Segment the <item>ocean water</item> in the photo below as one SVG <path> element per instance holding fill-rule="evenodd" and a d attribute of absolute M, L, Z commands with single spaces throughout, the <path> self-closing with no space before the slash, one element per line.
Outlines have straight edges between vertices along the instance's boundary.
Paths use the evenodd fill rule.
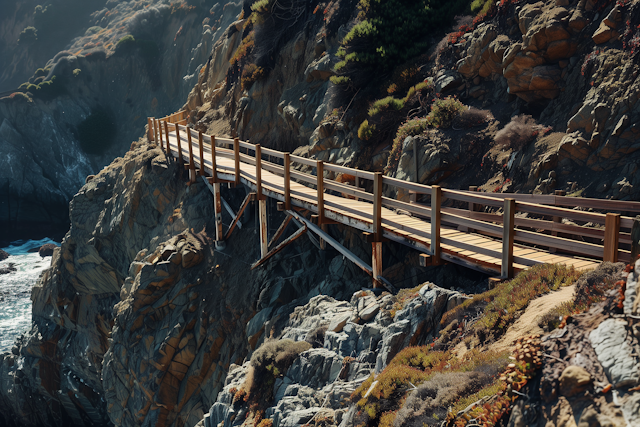
<path fill-rule="evenodd" d="M 29 250 L 36 250 L 41 246 L 47 243 L 60 244 L 48 238 L 40 240 L 20 240 L 12 242 L 8 247 L 0 248 L 11 255 L 5 260 L 0 262 L 0 269 L 7 267 L 12 263 L 16 270 L 6 274 L 0 274 L 0 353 L 10 351 L 16 338 L 31 328 L 31 291 L 41 273 L 50 266 L 51 256 L 41 258 L 37 251 L 29 254 Z"/>

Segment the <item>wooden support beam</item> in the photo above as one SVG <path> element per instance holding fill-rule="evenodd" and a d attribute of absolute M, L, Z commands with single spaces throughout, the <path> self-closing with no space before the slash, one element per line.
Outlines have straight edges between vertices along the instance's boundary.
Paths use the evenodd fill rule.
<path fill-rule="evenodd" d="M 382 173 L 376 172 L 374 176 L 373 195 L 374 193 L 373 204 L 373 216 L 372 231 L 376 242 L 380 242 L 383 234 L 381 221 L 382 219 Z"/>
<path fill-rule="evenodd" d="M 514 223 L 516 207 L 515 199 L 509 198 L 505 198 L 504 201 L 503 226 L 502 251 L 501 274 L 501 278 L 506 279 L 512 278 L 514 274 L 514 269 L 513 265 L 514 253 L 513 254 L 515 230 Z"/>
<path fill-rule="evenodd" d="M 166 139 L 166 154 L 168 158 L 171 158 L 170 142 L 169 135 L 168 125 L 166 121 L 164 121 L 164 128 Z"/>
<path fill-rule="evenodd" d="M 235 185 L 238 186 L 240 185 L 240 143 L 238 138 L 234 138 L 234 147 L 235 177 Z"/>
<path fill-rule="evenodd" d="M 317 161 L 317 183 L 316 181 L 317 189 L 317 198 L 318 218 L 319 224 L 325 223 L 324 222 L 325 217 L 324 212 L 324 184 L 323 177 L 324 165 L 322 161 Z"/>
<path fill-rule="evenodd" d="M 311 215 L 311 217 L 310 217 L 312 222 L 317 225 L 330 224 L 340 224 L 340 223 L 336 221 L 326 217 L 325 217 L 324 222 L 323 224 L 320 220 L 319 215 Z"/>
<path fill-rule="evenodd" d="M 620 227 L 620 214 L 612 213 L 607 213 L 605 220 L 605 233 L 604 244 L 603 261 L 617 262 L 618 258 L 619 233 Z"/>
<path fill-rule="evenodd" d="M 253 263 L 251 267 L 252 270 L 261 265 L 265 262 L 270 258 L 307 232 L 307 227 L 303 226 L 273 249 L 266 254 L 259 260 Z"/>
<path fill-rule="evenodd" d="M 441 258 L 441 246 L 440 242 L 441 222 L 441 212 L 442 190 L 440 186 L 433 185 L 431 188 L 431 245 L 430 249 L 434 265 L 439 265 Z"/>
<path fill-rule="evenodd" d="M 372 269 L 373 287 L 376 288 L 380 287 L 380 279 L 382 271 L 382 242 L 378 241 L 372 243 Z"/>
<path fill-rule="evenodd" d="M 301 223 L 304 223 L 311 231 L 319 236 L 340 253 L 363 270 L 366 273 L 373 278 L 373 272 L 372 268 L 343 246 L 329 235 L 321 230 L 318 226 L 313 224 L 307 219 L 293 211 L 287 211 L 287 214 L 291 215 L 296 220 Z M 393 293 L 397 292 L 396 288 L 380 275 L 379 277 L 379 281 L 382 286 L 386 287 L 389 291 Z"/>
<path fill-rule="evenodd" d="M 220 188 L 220 183 L 212 183 L 214 199 L 213 203 L 215 219 L 215 236 L 216 246 L 220 246 L 219 242 L 223 242 L 225 237 L 223 233 L 222 225 L 222 206 Z"/>
<path fill-rule="evenodd" d="M 283 154 L 284 160 L 283 164 L 284 168 L 284 210 L 291 210 L 291 203 L 290 188 L 291 184 L 290 167 L 290 155 L 288 152 Z"/>
<path fill-rule="evenodd" d="M 266 206 L 267 202 L 266 198 L 258 198 L 259 221 L 260 225 L 259 232 L 260 236 L 260 240 L 261 258 L 263 258 L 267 255 L 268 251 L 268 234 L 267 213 Z"/>
<path fill-rule="evenodd" d="M 203 135 L 201 131 L 199 131 L 198 134 L 198 142 L 199 152 L 200 166 L 199 175 L 202 176 L 206 176 L 205 168 L 204 155 L 204 151 L 203 146 L 204 142 L 203 139 Z M 215 168 L 214 171 L 213 175 L 215 175 Z"/>
<path fill-rule="evenodd" d="M 282 235 L 283 234 L 292 218 L 291 216 L 287 215 L 281 224 L 272 238 L 269 242 L 268 247 L 272 247 L 278 240 Z"/>
<path fill-rule="evenodd" d="M 217 172 L 216 153 L 216 149 L 215 136 L 210 136 L 211 159 L 212 165 L 212 178 L 214 182 L 218 182 Z"/>
<path fill-rule="evenodd" d="M 326 243 L 324 239 L 320 238 L 320 242 L 319 240 L 320 245 L 320 249 L 321 251 L 325 251 L 326 249 Z M 321 230 L 325 233 L 328 233 L 328 225 L 325 223 L 321 224 L 320 225 Z"/>
<path fill-rule="evenodd" d="M 224 238 L 225 240 L 229 240 L 228 239 L 236 225 L 237 225 L 240 218 L 246 208 L 251 201 L 255 200 L 256 193 L 249 193 L 244 199 L 239 211 L 234 215 L 232 214 L 233 219 L 231 224 Z"/>
<path fill-rule="evenodd" d="M 355 178 L 355 185 L 356 189 L 360 189 L 360 179 L 357 175 Z M 355 199 L 357 201 L 360 199 L 356 196 Z"/>
<path fill-rule="evenodd" d="M 182 168 L 184 166 L 184 162 L 182 154 L 181 137 L 180 139 L 179 126 L 176 124 L 174 125 L 176 134 L 177 142 L 178 154 L 179 164 Z"/>
<path fill-rule="evenodd" d="M 258 200 L 263 200 L 265 197 L 262 192 L 262 173 L 261 160 L 262 162 L 261 153 L 261 148 L 260 144 L 255 144 L 255 162 L 256 170 L 255 174 L 256 178 L 256 192 L 258 196 Z"/>

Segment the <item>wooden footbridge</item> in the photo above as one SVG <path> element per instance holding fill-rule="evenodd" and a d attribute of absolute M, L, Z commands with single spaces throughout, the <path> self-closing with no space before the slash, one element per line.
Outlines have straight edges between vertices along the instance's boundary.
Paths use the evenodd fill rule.
<path fill-rule="evenodd" d="M 423 253 L 420 261 L 425 265 L 453 262 L 502 278 L 509 278 L 519 271 L 541 263 L 562 263 L 580 270 L 594 268 L 601 260 L 630 262 L 634 218 L 611 212 L 640 212 L 640 203 L 549 195 L 498 194 L 446 189 L 399 180 L 375 173 L 322 162 L 270 149 L 238 140 L 209 136 L 186 126 L 185 113 L 180 112 L 161 119 L 148 118 L 148 139 L 158 143 L 166 154 L 189 170 L 192 183 L 199 174 L 208 182 L 213 193 L 216 216 L 216 241 L 220 242 L 229 236 L 249 201 L 257 199 L 259 206 L 261 258 L 254 266 L 262 263 L 286 244 L 310 229 L 320 236 L 322 242 L 331 244 L 370 274 L 378 285 L 382 280 L 382 242 L 390 240 L 411 246 Z M 325 232 L 327 224 L 345 224 L 368 234 L 373 247 L 371 267 L 341 246 Z M 222 231 L 220 183 L 243 184 L 252 189 L 226 233 Z M 286 211 L 287 218 L 269 243 L 267 233 L 266 201 L 268 197 L 278 200 L 278 209 Z M 301 228 L 284 242 L 270 250 L 281 236 L 290 218 L 295 218 Z M 428 198 L 429 203 L 417 203 L 420 198 Z M 304 217 L 303 212 L 312 214 L 311 218 Z"/>

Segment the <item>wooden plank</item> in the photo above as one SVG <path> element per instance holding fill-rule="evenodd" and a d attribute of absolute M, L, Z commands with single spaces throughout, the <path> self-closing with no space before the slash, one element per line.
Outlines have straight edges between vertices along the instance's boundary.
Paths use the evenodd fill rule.
<path fill-rule="evenodd" d="M 317 205 L 319 220 L 319 224 L 323 224 L 325 215 L 324 204 L 324 184 L 323 167 L 324 163 L 321 161 L 317 161 L 316 165 L 317 171 L 316 175 L 317 195 Z"/>
<path fill-rule="evenodd" d="M 383 204 L 386 205 L 418 215 L 422 215 L 426 217 L 431 217 L 431 208 L 423 206 L 419 204 L 413 203 L 408 203 L 398 200 L 391 199 L 383 196 Z"/>
<path fill-rule="evenodd" d="M 234 152 L 234 159 L 235 165 L 234 163 L 235 179 L 235 185 L 238 186 L 240 185 L 240 177 L 241 173 L 240 164 L 240 154 L 239 150 L 240 146 L 240 143 L 238 138 L 234 138 L 233 144 Z"/>
<path fill-rule="evenodd" d="M 569 218 L 575 221 L 593 222 L 603 224 L 605 219 L 605 215 L 591 212 L 577 211 L 569 209 L 547 206 L 539 205 L 523 202 L 517 202 L 516 204 L 518 212 L 525 212 L 542 215 L 551 216 L 560 216 L 565 218 Z"/>
<path fill-rule="evenodd" d="M 635 261 L 640 253 L 640 216 L 636 216 L 634 220 L 633 225 L 631 231 L 631 247 L 630 260 Z"/>
<path fill-rule="evenodd" d="M 556 237 L 523 230 L 515 230 L 515 237 L 516 241 L 535 245 L 539 245 L 548 247 L 552 247 L 566 251 L 574 252 L 586 256 L 600 258 L 602 257 L 602 246 L 568 239 L 560 237 Z"/>
<path fill-rule="evenodd" d="M 382 186 L 383 180 L 382 173 L 376 172 L 374 176 L 373 199 L 373 228 L 374 238 L 376 242 L 380 242 L 382 238 L 382 225 L 381 221 L 382 217 Z M 374 277 L 378 278 L 377 277 L 374 273 Z"/>
<path fill-rule="evenodd" d="M 291 160 L 294 162 L 302 164 L 307 166 L 314 167 L 316 166 L 316 161 L 302 157 L 294 155 L 290 155 Z"/>
<path fill-rule="evenodd" d="M 413 191 L 419 194 L 424 194 L 431 195 L 432 187 L 425 185 L 402 180 L 385 176 L 383 179 L 383 184 L 389 185 L 409 191 Z"/>
<path fill-rule="evenodd" d="M 513 265 L 514 257 L 513 249 L 515 235 L 514 230 L 514 222 L 516 207 L 516 202 L 514 199 L 506 198 L 504 200 L 504 208 L 502 250 L 501 273 L 501 277 L 505 279 L 513 278 L 514 272 Z"/>
<path fill-rule="evenodd" d="M 431 254 L 434 258 L 433 261 L 437 266 L 440 262 L 441 258 L 441 250 L 440 245 L 441 241 L 441 237 L 440 233 L 441 229 L 441 213 L 442 191 L 441 186 L 431 186 L 431 216 L 430 220 L 431 224 Z"/>
<path fill-rule="evenodd" d="M 326 163 L 325 168 L 326 170 L 345 174 L 354 176 L 358 181 L 358 178 L 362 178 L 372 180 L 374 179 L 374 173 L 357 169 Z"/>
<path fill-rule="evenodd" d="M 362 199 L 367 200 L 372 202 L 374 199 L 374 195 L 356 189 L 352 186 L 347 185 L 340 183 L 331 180 L 325 179 L 324 186 L 328 189 L 336 191 L 341 193 L 350 195 L 358 199 Z"/>
<path fill-rule="evenodd" d="M 603 257 L 603 261 L 617 262 L 618 256 L 619 235 L 620 223 L 620 214 L 612 213 L 607 213 L 605 223 L 605 233 Z"/>

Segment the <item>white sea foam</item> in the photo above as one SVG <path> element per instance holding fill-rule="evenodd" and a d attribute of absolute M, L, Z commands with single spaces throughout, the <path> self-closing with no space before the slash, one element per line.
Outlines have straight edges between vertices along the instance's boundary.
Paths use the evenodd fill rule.
<path fill-rule="evenodd" d="M 31 327 L 31 291 L 41 273 L 50 266 L 51 257 L 41 257 L 37 252 L 29 254 L 29 250 L 36 249 L 47 243 L 57 243 L 48 238 L 40 240 L 23 240 L 12 242 L 10 246 L 2 249 L 11 255 L 5 260 L 0 262 L 0 268 L 4 268 L 12 264 L 16 271 L 0 275 L 0 353 L 10 350 L 16 338 Z"/>

